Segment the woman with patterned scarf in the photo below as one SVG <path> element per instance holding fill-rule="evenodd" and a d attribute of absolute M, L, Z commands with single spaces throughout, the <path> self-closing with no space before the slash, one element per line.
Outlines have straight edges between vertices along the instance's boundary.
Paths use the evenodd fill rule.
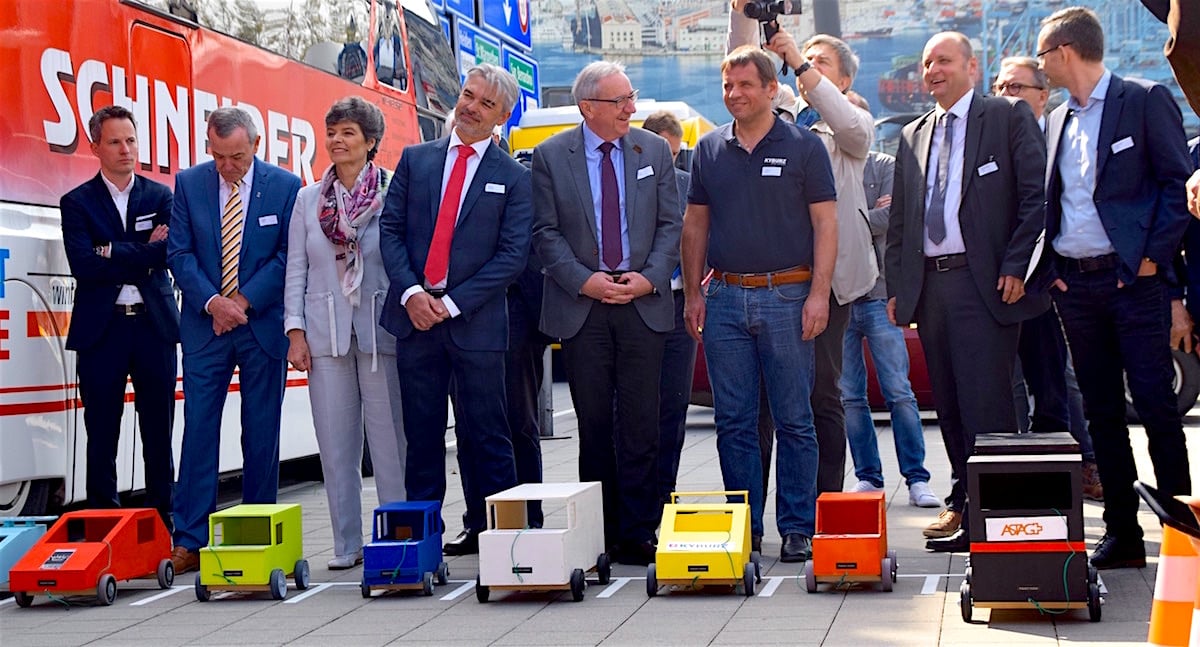
<path fill-rule="evenodd" d="M 325 146 L 332 163 L 319 182 L 308 185 L 298 193 L 290 226 L 285 285 L 285 331 L 291 341 L 287 359 L 295 369 L 309 372 L 309 394 L 334 536 L 334 555 L 327 564 L 330 569 L 349 569 L 362 561 L 361 467 L 365 430 L 380 504 L 405 499 L 404 471 L 406 440 L 403 432 L 394 338 L 377 323 L 389 286 L 379 247 L 379 217 L 392 173 L 372 163 L 386 126 L 380 109 L 358 97 L 347 97 L 335 103 L 327 113 Z"/>

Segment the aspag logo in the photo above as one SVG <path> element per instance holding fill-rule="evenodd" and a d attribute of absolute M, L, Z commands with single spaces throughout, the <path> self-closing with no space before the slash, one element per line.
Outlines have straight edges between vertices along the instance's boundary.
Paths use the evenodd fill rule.
<path fill-rule="evenodd" d="M 985 520 L 987 542 L 1020 541 L 1066 540 L 1069 534 L 1065 517 L 1057 516 L 1039 516 L 1035 517 L 1019 517 L 989 518 Z"/>

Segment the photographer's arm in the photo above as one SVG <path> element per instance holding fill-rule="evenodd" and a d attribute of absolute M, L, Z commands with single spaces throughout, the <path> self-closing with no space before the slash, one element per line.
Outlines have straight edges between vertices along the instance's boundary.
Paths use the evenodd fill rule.
<path fill-rule="evenodd" d="M 743 45 L 757 45 L 759 41 L 759 21 L 744 16 L 743 9 L 746 0 L 731 0 L 729 21 L 727 37 L 726 54 Z"/>

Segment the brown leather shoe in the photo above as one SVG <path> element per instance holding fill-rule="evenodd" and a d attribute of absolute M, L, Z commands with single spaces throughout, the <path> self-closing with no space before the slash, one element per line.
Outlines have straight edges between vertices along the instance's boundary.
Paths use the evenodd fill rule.
<path fill-rule="evenodd" d="M 1098 501 L 1104 501 L 1103 487 L 1098 472 L 1097 464 L 1093 462 L 1085 461 L 1082 464 L 1082 496 L 1087 499 Z"/>
<path fill-rule="evenodd" d="M 197 570 L 199 565 L 199 556 L 197 551 L 190 551 L 181 546 L 175 546 L 172 553 L 171 559 L 175 574 L 179 575 L 190 571 Z"/>
<path fill-rule="evenodd" d="M 954 511 L 945 508 L 939 515 L 936 521 L 929 525 L 923 532 L 925 538 L 934 539 L 948 537 L 953 534 L 960 528 L 962 520 L 962 513 Z"/>

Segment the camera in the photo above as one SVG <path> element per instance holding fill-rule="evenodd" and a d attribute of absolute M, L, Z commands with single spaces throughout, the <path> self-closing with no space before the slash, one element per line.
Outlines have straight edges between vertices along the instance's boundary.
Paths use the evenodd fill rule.
<path fill-rule="evenodd" d="M 802 8 L 800 0 L 749 0 L 743 7 L 743 12 L 746 17 L 761 21 L 765 40 L 769 42 L 778 30 L 776 19 L 779 15 L 797 15 L 802 13 Z"/>

